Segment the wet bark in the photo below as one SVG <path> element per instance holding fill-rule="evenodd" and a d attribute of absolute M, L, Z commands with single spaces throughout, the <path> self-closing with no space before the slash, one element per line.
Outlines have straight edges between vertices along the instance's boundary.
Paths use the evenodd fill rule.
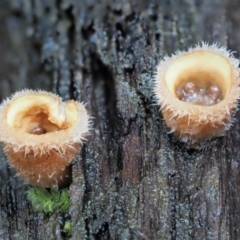
<path fill-rule="evenodd" d="M 207 147 L 202 150 L 189 150 L 181 143 L 174 140 L 167 132 L 159 107 L 155 105 L 152 90 L 157 63 L 167 54 L 171 54 L 178 49 L 183 50 L 203 40 L 210 43 L 217 42 L 236 52 L 234 56 L 238 57 L 240 52 L 240 14 L 240 3 L 236 1 L 173 1 L 169 0 L 153 1 L 77 1 L 71 0 L 65 1 L 10 0 L 1 2 L 0 13 L 1 24 L 0 65 L 0 95 L 2 99 L 23 88 L 42 89 L 57 93 L 64 99 L 75 99 L 84 102 L 89 112 L 93 117 L 91 134 L 72 166 L 72 182 L 69 187 L 71 199 L 70 215 L 73 228 L 71 239 L 239 239 L 240 205 L 240 155 L 239 151 L 240 137 L 240 123 L 236 121 L 226 136 L 210 141 Z M 63 219 L 60 212 L 49 215 L 34 212 L 26 197 L 27 184 L 15 176 L 15 171 L 8 167 L 6 158 L 1 149 L 0 176 L 1 187 L 0 194 L 0 239 L 69 239 L 61 232 Z M 240 112 L 236 113 L 236 120 L 240 118 Z"/>

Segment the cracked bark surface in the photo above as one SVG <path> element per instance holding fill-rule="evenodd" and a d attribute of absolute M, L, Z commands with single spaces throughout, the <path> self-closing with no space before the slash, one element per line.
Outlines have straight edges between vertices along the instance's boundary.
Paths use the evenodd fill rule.
<path fill-rule="evenodd" d="M 155 105 L 152 90 L 156 64 L 167 54 L 171 54 L 178 49 L 184 50 L 200 41 L 217 42 L 236 52 L 234 56 L 238 57 L 240 52 L 240 3 L 236 1 L 191 1 L 187 0 L 179 1 L 164 0 L 158 1 L 101 1 L 73 0 L 65 1 L 5 0 L 0 3 L 1 34 L 0 95 L 1 99 L 22 88 L 44 89 L 58 93 L 64 100 L 72 98 L 84 102 L 89 112 L 93 117 L 93 129 L 72 167 L 72 183 L 69 187 L 71 199 L 70 215 L 73 228 L 71 239 L 239 239 L 240 205 L 240 155 L 239 151 L 240 135 L 240 123 L 236 121 L 226 136 L 211 141 L 207 147 L 201 151 L 186 149 L 183 144 L 174 140 L 167 132 L 159 107 Z M 51 215 L 45 215 L 34 212 L 26 198 L 27 185 L 15 175 L 15 171 L 7 166 L 7 160 L 1 149 L 0 174 L 1 189 L 0 194 L 0 239 L 69 239 L 61 233 L 63 216 L 57 212 Z M 236 112 L 236 120 L 240 118 L 240 113 Z"/>

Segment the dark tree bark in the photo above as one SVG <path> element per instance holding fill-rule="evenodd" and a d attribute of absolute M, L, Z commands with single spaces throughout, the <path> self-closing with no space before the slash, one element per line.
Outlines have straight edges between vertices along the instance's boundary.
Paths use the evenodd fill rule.
<path fill-rule="evenodd" d="M 206 1 L 191 0 L 173 1 L 169 0 L 143 1 L 114 1 L 72 0 L 66 1 L 4 0 L 0 2 L 1 35 L 0 54 L 0 95 L 2 99 L 23 88 L 42 89 L 55 92 L 65 99 L 75 99 L 84 102 L 89 112 L 93 117 L 91 134 L 72 166 L 72 182 L 69 188 L 71 199 L 70 215 L 73 228 L 72 239 L 240 239 L 239 223 L 240 219 L 240 154 L 239 150 L 240 138 L 240 126 L 237 120 L 225 137 L 212 140 L 204 150 L 189 150 L 181 143 L 176 141 L 168 133 L 158 106 L 154 105 L 152 88 L 157 63 L 167 54 L 171 54 L 178 49 L 183 50 L 203 40 L 210 43 L 217 42 L 237 52 L 234 56 L 238 57 L 240 52 L 240 1 Z M 15 176 L 15 171 L 7 166 L 7 160 L 1 150 L 0 179 L 1 184 L 0 197 L 1 206 L 0 217 L 0 239 L 68 239 L 61 233 L 62 225 L 62 215 L 57 212 L 51 215 L 46 215 L 34 212 L 26 197 L 27 184 Z M 240 117 L 237 111 L 236 120 Z"/>

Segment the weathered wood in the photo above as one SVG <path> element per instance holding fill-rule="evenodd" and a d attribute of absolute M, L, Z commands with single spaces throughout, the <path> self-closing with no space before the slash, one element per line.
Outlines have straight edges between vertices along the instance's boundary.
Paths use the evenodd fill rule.
<path fill-rule="evenodd" d="M 24 88 L 43 89 L 56 92 L 65 99 L 73 98 L 84 102 L 89 112 L 93 116 L 91 134 L 72 167 L 72 183 L 70 187 L 71 203 L 70 214 L 73 227 L 72 239 L 239 239 L 240 205 L 240 173 L 239 160 L 240 126 L 237 120 L 226 136 L 212 141 L 204 150 L 199 151 L 186 149 L 183 144 L 176 141 L 168 134 L 158 106 L 154 105 L 152 89 L 156 65 L 165 54 L 171 54 L 178 49 L 186 49 L 200 41 L 217 42 L 236 52 L 235 56 L 239 57 L 240 49 L 240 15 L 240 2 L 233 1 L 172 1 L 168 0 L 154 1 L 102 1 L 76 0 L 62 1 L 10 0 L 1 2 L 0 14 L 1 52 L 0 77 L 0 97 L 4 98 L 17 90 Z M 15 176 L 15 172 L 6 165 L 7 159 L 1 151 L 0 174 L 1 189 L 0 194 L 1 209 L 0 214 L 0 239 L 68 239 L 61 233 L 62 225 L 62 217 L 60 213 L 47 216 L 33 211 L 26 197 L 27 186 Z M 239 111 L 235 119 L 240 117 Z"/>

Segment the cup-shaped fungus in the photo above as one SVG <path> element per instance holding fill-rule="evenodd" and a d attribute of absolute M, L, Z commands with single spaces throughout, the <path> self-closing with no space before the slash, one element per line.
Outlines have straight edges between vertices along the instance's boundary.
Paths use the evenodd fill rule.
<path fill-rule="evenodd" d="M 180 138 L 181 141 L 191 144 L 209 139 L 213 137 L 222 136 L 226 130 L 230 128 L 232 120 L 232 116 L 237 108 L 237 101 L 240 93 L 239 86 L 240 80 L 239 76 L 240 72 L 238 68 L 239 61 L 233 57 L 231 53 L 224 48 L 213 45 L 209 46 L 203 43 L 202 45 L 190 49 L 186 52 L 179 52 L 171 57 L 167 57 L 158 65 L 154 91 L 158 102 L 161 106 L 162 113 L 167 126 L 174 135 Z"/>
<path fill-rule="evenodd" d="M 66 176 L 68 167 L 76 154 L 80 149 L 80 145 L 88 132 L 89 124 L 89 117 L 84 105 L 78 102 L 71 100 L 67 102 L 63 102 L 61 98 L 54 94 L 43 91 L 38 91 L 26 90 L 17 93 L 2 103 L 0 107 L 0 119 L 1 123 L 0 130 L 1 131 L 0 138 L 4 145 L 4 150 L 9 160 L 11 166 L 15 168 L 18 174 L 27 182 L 33 185 L 44 187 L 51 187 L 60 185 Z"/>

